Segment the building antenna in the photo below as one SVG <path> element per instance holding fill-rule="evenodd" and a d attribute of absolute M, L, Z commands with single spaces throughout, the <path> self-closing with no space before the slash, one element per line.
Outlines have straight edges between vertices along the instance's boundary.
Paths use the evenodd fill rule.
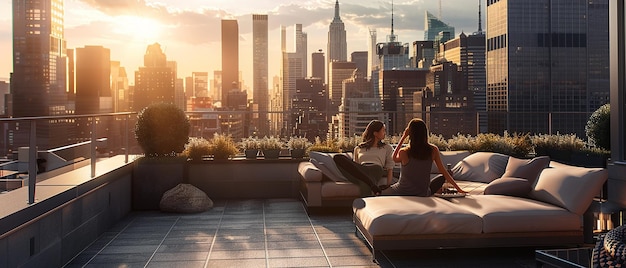
<path fill-rule="evenodd" d="M 394 29 L 394 13 L 393 0 L 392 0 L 391 11 L 391 29 L 390 42 L 395 42 L 396 36 L 395 38 Z"/>
<path fill-rule="evenodd" d="M 439 0 L 439 5 L 438 16 L 441 21 L 442 19 L 442 0 Z"/>
<path fill-rule="evenodd" d="M 478 32 L 481 33 L 482 31 L 482 21 L 481 8 L 481 4 L 482 0 L 478 0 L 479 7 L 478 14 L 479 19 L 478 24 Z"/>

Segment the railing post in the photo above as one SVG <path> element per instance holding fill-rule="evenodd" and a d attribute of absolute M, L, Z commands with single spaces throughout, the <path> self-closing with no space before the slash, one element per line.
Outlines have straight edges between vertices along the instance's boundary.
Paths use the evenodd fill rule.
<path fill-rule="evenodd" d="M 131 115 L 127 115 L 125 118 L 124 123 L 125 137 L 124 141 L 125 155 L 125 163 L 128 163 L 129 157 L 129 132 L 128 123 L 130 116 Z"/>
<path fill-rule="evenodd" d="M 29 195 L 28 200 L 28 204 L 33 204 L 35 201 L 35 190 L 37 174 L 37 149 L 36 144 L 37 146 L 36 129 L 36 120 L 32 120 L 30 126 L 29 149 L 29 153 L 28 176 L 28 191 Z"/>
<path fill-rule="evenodd" d="M 97 158 L 96 151 L 96 129 L 97 131 L 96 122 L 96 116 L 92 117 L 92 121 L 91 142 L 90 151 L 91 155 L 90 159 L 91 167 L 91 178 L 95 177 L 96 173 L 96 156 Z"/>
<path fill-rule="evenodd" d="M 548 114 L 548 129 L 549 135 L 552 135 L 552 114 L 550 111 Z"/>

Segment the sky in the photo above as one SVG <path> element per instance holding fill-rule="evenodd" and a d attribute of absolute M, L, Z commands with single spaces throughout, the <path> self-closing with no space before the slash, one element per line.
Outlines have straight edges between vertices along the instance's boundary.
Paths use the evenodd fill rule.
<path fill-rule="evenodd" d="M 287 52 L 294 52 L 293 38 L 294 24 L 301 24 L 308 37 L 308 55 L 321 49 L 326 53 L 328 28 L 334 14 L 335 0 L 172 0 L 65 0 L 65 38 L 68 48 L 73 48 L 96 45 L 111 49 L 111 60 L 120 61 L 127 71 L 131 85 L 134 80 L 134 73 L 142 64 L 147 45 L 159 42 L 169 61 L 177 61 L 179 78 L 190 76 L 192 72 L 209 72 L 211 80 L 213 71 L 221 69 L 221 19 L 238 19 L 240 40 L 239 47 L 240 69 L 245 86 L 252 86 L 252 14 L 267 14 L 269 27 L 269 81 L 280 72 L 280 25 L 287 26 Z M 456 37 L 462 32 L 471 33 L 478 29 L 478 0 L 395 0 L 393 4 L 394 14 L 394 31 L 401 43 L 410 43 L 423 39 L 425 9 L 436 15 L 441 14 L 442 20 L 456 28 Z M 377 31 L 378 42 L 385 42 L 391 30 L 391 1 L 369 0 L 340 0 L 340 15 L 345 25 L 347 35 L 348 55 L 354 51 L 367 51 L 367 41 L 370 29 Z M 0 80 L 7 81 L 12 69 L 12 0 L 0 0 Z M 483 29 L 485 24 L 484 0 L 483 2 Z"/>

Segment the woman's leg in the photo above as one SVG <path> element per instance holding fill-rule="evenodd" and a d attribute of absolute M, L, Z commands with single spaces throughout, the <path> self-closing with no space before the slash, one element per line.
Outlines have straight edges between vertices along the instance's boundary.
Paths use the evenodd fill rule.
<path fill-rule="evenodd" d="M 334 161 L 340 170 L 342 169 L 351 175 L 355 178 L 369 186 L 371 190 L 374 194 L 379 194 L 381 191 L 377 184 L 373 182 L 369 175 L 364 171 L 362 169 L 361 165 L 355 162 L 346 156 L 342 154 L 338 154 L 333 156 Z"/>
<path fill-rule="evenodd" d="M 445 181 L 445 177 L 443 175 L 439 175 L 437 176 L 431 180 L 429 188 L 430 188 L 430 195 L 432 195 L 438 192 L 442 187 Z"/>

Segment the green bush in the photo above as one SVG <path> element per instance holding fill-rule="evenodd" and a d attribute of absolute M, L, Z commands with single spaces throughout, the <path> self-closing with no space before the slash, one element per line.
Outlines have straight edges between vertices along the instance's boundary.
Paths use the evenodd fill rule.
<path fill-rule="evenodd" d="M 211 143 L 203 138 L 190 138 L 188 143 L 185 145 L 185 149 L 182 154 L 189 159 L 199 161 L 205 156 L 211 155 Z"/>
<path fill-rule="evenodd" d="M 138 118 L 135 127 L 135 136 L 139 144 L 146 156 L 154 157 L 161 156 L 175 156 L 182 152 L 189 138 L 190 123 L 184 112 L 173 104 L 160 103 L 151 105 L 145 108 L 138 114 Z"/>
<path fill-rule="evenodd" d="M 610 104 L 605 104 L 596 110 L 590 117 L 585 127 L 585 131 L 588 139 L 589 144 L 606 150 L 610 150 Z"/>
<path fill-rule="evenodd" d="M 209 149 L 211 154 L 213 155 L 214 159 L 227 159 L 231 157 L 236 155 L 239 151 L 236 145 L 231 136 L 227 135 L 219 134 L 215 133 L 213 139 L 209 140 L 210 145 Z"/>

